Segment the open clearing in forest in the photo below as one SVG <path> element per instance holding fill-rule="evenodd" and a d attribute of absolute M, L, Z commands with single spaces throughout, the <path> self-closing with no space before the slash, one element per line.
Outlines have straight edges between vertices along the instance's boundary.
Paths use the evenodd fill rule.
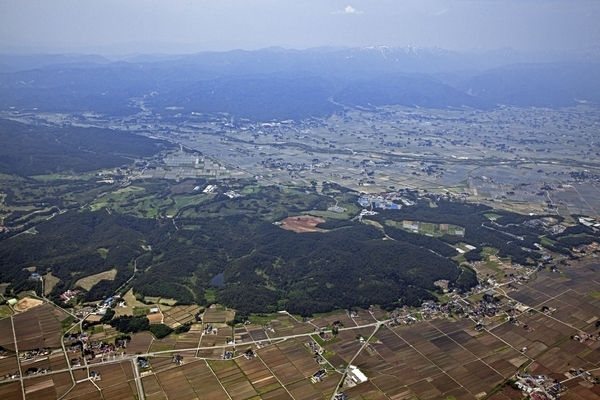
<path fill-rule="evenodd" d="M 289 230 L 300 233 L 305 232 L 325 232 L 328 230 L 316 228 L 319 223 L 323 223 L 326 221 L 320 217 L 316 217 L 308 215 L 303 215 L 299 216 L 290 217 L 286 218 L 280 222 L 283 229 Z"/>
<path fill-rule="evenodd" d="M 55 286 L 60 280 L 59 278 L 52 275 L 52 273 L 49 273 L 43 276 L 44 282 L 44 296 L 46 296 L 50 294 Z"/>
<path fill-rule="evenodd" d="M 109 280 L 111 281 L 115 279 L 117 273 L 117 269 L 112 269 L 107 271 L 85 277 L 78 280 L 75 284 L 75 286 L 79 286 L 83 288 L 88 291 L 95 285 L 102 280 Z"/>

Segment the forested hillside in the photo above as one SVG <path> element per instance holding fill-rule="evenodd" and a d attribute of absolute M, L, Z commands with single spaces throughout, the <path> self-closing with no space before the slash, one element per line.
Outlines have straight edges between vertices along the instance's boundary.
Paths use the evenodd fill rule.
<path fill-rule="evenodd" d="M 341 308 L 378 304 L 388 309 L 405 304 L 417 305 L 425 299 L 433 298 L 434 282 L 442 278 L 450 281 L 450 285 L 465 291 L 477 282 L 473 271 L 460 266 L 452 259 L 458 255 L 454 247 L 460 242 L 476 246 L 466 259 L 478 259 L 480 251 L 486 246 L 498 248 L 500 256 L 524 264 L 534 263 L 540 257 L 535 245 L 542 231 L 524 225 L 533 218 L 497 211 L 498 219 L 493 223 L 485 215 L 491 208 L 465 203 L 439 200 L 434 208 L 430 207 L 430 199 L 423 199 L 414 206 L 392 211 L 384 211 L 372 218 L 381 224 L 382 229 L 355 221 L 326 222 L 320 225 L 326 232 L 297 233 L 283 229 L 259 217 L 260 213 L 202 216 L 204 208 L 209 209 L 225 201 L 217 196 L 173 223 L 167 219 L 138 218 L 104 210 L 93 212 L 66 212 L 38 225 L 36 235 L 23 235 L 0 242 L 0 280 L 12 282 L 15 289 L 33 287 L 25 268 L 34 266 L 41 275 L 50 272 L 61 280 L 50 295 L 55 296 L 74 285 L 79 278 L 116 268 L 116 279 L 99 281 L 83 298 L 96 301 L 111 294 L 133 274 L 133 262 L 137 259 L 138 274 L 132 284 L 138 295 L 173 298 L 185 303 L 206 303 L 208 290 L 220 303 L 236 309 L 242 314 L 257 313 L 282 309 L 305 315 Z M 447 234 L 437 237 L 407 232 L 393 225 L 404 220 L 460 225 L 465 229 L 464 237 Z M 587 240 L 589 232 L 569 230 L 549 238 L 555 247 L 568 251 L 568 246 Z M 219 273 L 224 273 L 224 286 L 210 286 L 211 280 Z M 273 187 L 262 192 L 262 196 L 280 196 Z M 507 240 L 507 235 L 519 235 L 520 240 Z"/>
<path fill-rule="evenodd" d="M 111 168 L 130 164 L 133 158 L 148 157 L 157 153 L 162 149 L 171 148 L 172 144 L 165 141 L 151 139 L 128 132 L 96 128 L 69 127 L 59 128 L 37 125 L 28 125 L 9 120 L 0 119 L 0 140 L 3 144 L 0 148 L 0 173 L 26 176 L 69 171 L 77 173 L 92 171 L 104 168 Z"/>

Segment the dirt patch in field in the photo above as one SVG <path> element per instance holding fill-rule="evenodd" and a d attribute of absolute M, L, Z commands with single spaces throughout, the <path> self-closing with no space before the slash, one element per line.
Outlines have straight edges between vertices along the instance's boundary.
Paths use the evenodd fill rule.
<path fill-rule="evenodd" d="M 15 303 L 14 310 L 18 312 L 23 312 L 40 305 L 44 303 L 42 302 L 44 301 L 27 297 L 26 297 L 18 301 L 16 305 Z"/>
<path fill-rule="evenodd" d="M 328 232 L 324 229 L 316 228 L 317 224 L 325 222 L 324 218 L 307 215 L 299 216 L 290 217 L 286 218 L 278 223 L 279 226 L 284 229 L 289 230 L 300 233 L 305 232 Z"/>
<path fill-rule="evenodd" d="M 100 321 L 102 317 L 101 315 L 92 314 L 86 317 L 86 319 L 87 321 L 92 322 L 98 322 Z"/>
<path fill-rule="evenodd" d="M 158 313 L 153 313 L 155 314 L 149 314 L 146 316 L 151 324 L 155 324 L 162 323 L 163 319 L 163 318 L 162 314 Z"/>

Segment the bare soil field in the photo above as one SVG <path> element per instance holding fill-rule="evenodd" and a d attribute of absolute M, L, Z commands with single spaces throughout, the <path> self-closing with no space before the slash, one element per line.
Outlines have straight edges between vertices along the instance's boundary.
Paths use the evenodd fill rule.
<path fill-rule="evenodd" d="M 43 301 L 38 299 L 34 299 L 29 297 L 25 297 L 17 302 L 18 303 L 14 306 L 14 310 L 18 312 L 24 312 L 32 308 L 40 305 L 43 304 Z"/>
<path fill-rule="evenodd" d="M 289 399 L 292 400 L 292 397 L 286 392 L 284 388 L 282 388 L 266 393 L 260 397 L 264 400 L 285 400 Z"/>
<path fill-rule="evenodd" d="M 99 322 L 102 318 L 102 316 L 101 315 L 93 314 L 89 314 L 85 319 L 86 321 L 93 322 Z"/>
<path fill-rule="evenodd" d="M 281 386 L 262 361 L 256 358 L 247 359 L 243 357 L 240 357 L 236 359 L 237 366 L 241 369 L 255 389 L 257 390 L 259 394 L 265 393 L 278 388 Z"/>
<path fill-rule="evenodd" d="M 156 400 L 160 399 L 161 400 L 166 399 L 166 396 L 159 383 L 155 375 L 148 375 L 141 378 L 142 383 L 145 394 L 147 399 L 152 400 Z"/>
<path fill-rule="evenodd" d="M 49 360 L 51 369 L 57 371 L 55 370 L 59 370 L 64 369 L 68 367 L 67 359 L 65 357 L 64 353 L 57 353 L 49 356 Z"/>
<path fill-rule="evenodd" d="M 204 361 L 200 361 L 184 365 L 181 369 L 196 392 L 201 394 L 200 398 L 215 399 L 227 399 L 228 397 L 209 367 Z"/>
<path fill-rule="evenodd" d="M 476 338 L 461 330 L 465 323 L 451 323 L 447 321 L 433 321 L 436 323 L 422 322 L 415 326 L 402 326 L 391 329 L 383 328 L 374 334 L 378 340 L 360 353 L 354 362 L 361 370 L 367 371 L 371 382 L 346 390 L 351 399 L 356 396 L 376 397 L 383 395 L 400 398 L 416 397 L 425 399 L 446 398 L 451 396 L 474 399 L 482 392 L 488 391 L 516 371 L 517 367 L 506 360 L 518 358 L 519 365 L 527 360 L 520 353 L 510 348 L 493 336 L 486 333 Z M 353 344 L 358 342 L 355 338 L 346 335 L 342 341 L 326 347 L 334 349 L 347 363 L 357 347 Z"/>
<path fill-rule="evenodd" d="M 193 348 L 198 347 L 200 342 L 201 336 L 201 331 L 199 330 L 194 331 L 190 330 L 190 331 L 184 334 L 178 335 L 176 344 L 175 349 L 180 349 Z"/>
<path fill-rule="evenodd" d="M 303 400 L 318 399 L 322 397 L 320 392 L 312 385 L 310 381 L 305 379 L 294 383 L 286 387 L 293 397 L 298 400 Z"/>
<path fill-rule="evenodd" d="M 246 328 L 251 338 L 251 340 L 256 341 L 268 341 L 268 337 L 263 328 L 255 325 L 247 325 Z"/>
<path fill-rule="evenodd" d="M 164 319 L 163 323 L 171 327 L 171 328 L 175 328 L 186 323 L 193 322 L 195 321 L 195 317 L 200 309 L 200 307 L 196 305 L 191 305 L 189 306 L 175 306 L 163 312 Z"/>
<path fill-rule="evenodd" d="M 102 400 L 102 394 L 94 384 L 90 381 L 85 381 L 77 384 L 63 399 L 80 399 L 82 400 L 87 399 L 95 399 Z"/>
<path fill-rule="evenodd" d="M 227 310 L 214 307 L 206 309 L 203 315 L 202 319 L 204 323 L 225 323 L 227 318 Z"/>
<path fill-rule="evenodd" d="M 140 332 L 132 335 L 132 340 L 128 343 L 126 351 L 130 354 L 143 353 L 147 353 L 151 343 L 152 343 L 153 339 L 152 335 L 148 332 Z"/>
<path fill-rule="evenodd" d="M 19 351 L 47 347 L 55 348 L 60 347 L 61 335 L 61 324 L 52 312 L 53 306 L 46 304 L 16 315 L 13 319 L 15 327 L 15 332 L 18 342 Z"/>
<path fill-rule="evenodd" d="M 250 398 L 258 394 L 236 363 L 232 360 L 226 361 L 209 361 L 208 363 L 211 368 L 229 395 L 233 399 L 243 399 Z"/>
<path fill-rule="evenodd" d="M 314 330 L 314 326 L 305 323 L 301 323 L 296 320 L 292 317 L 288 315 L 282 315 L 277 318 L 269 322 L 269 324 L 276 332 L 269 332 L 269 337 L 278 337 L 312 332 Z"/>
<path fill-rule="evenodd" d="M 281 350 L 274 346 L 270 346 L 263 349 L 258 350 L 257 353 L 260 358 L 273 372 L 282 384 L 286 385 L 295 382 L 304 378 L 304 376 L 294 365 L 289 362 L 289 360 Z"/>
<path fill-rule="evenodd" d="M 307 378 L 311 376 L 321 368 L 319 364 L 315 362 L 312 355 L 309 352 L 307 348 L 296 340 L 287 340 L 277 346 L 286 356 L 295 367 Z"/>
<path fill-rule="evenodd" d="M 196 354 L 196 357 L 208 359 L 219 359 L 219 358 L 223 353 L 222 349 L 218 348 L 213 348 L 215 349 L 206 349 L 198 350 Z"/>
<path fill-rule="evenodd" d="M 70 374 L 66 371 L 61 373 L 52 375 L 52 377 L 58 398 L 59 397 L 63 396 L 67 391 L 71 389 L 72 385 L 72 380 Z"/>
<path fill-rule="evenodd" d="M 129 383 L 124 383 L 120 382 L 113 385 L 102 390 L 102 394 L 104 399 L 119 400 L 134 400 L 138 399 L 137 392 L 132 389 L 132 385 Z M 101 379 L 104 380 L 104 378 Z"/>
<path fill-rule="evenodd" d="M 14 381 L 6 384 L 0 385 L 0 397 L 4 400 L 22 400 L 23 398 L 21 386 L 18 381 Z"/>
<path fill-rule="evenodd" d="M 182 368 L 171 368 L 171 369 L 157 373 L 156 376 L 160 383 L 168 399 L 182 398 L 186 398 L 190 399 L 199 398 L 199 396 L 192 388 L 189 382 L 181 369 Z"/>
<path fill-rule="evenodd" d="M 284 229 L 289 230 L 300 233 L 307 232 L 326 232 L 327 230 L 316 228 L 317 224 L 325 222 L 324 218 L 307 215 L 303 215 L 301 216 L 297 216 L 285 218 L 284 220 L 280 221 L 281 223 L 280 227 Z"/>
<path fill-rule="evenodd" d="M 130 360 L 118 364 L 104 365 L 94 365 L 89 370 L 100 374 L 100 379 L 96 380 L 94 383 L 101 391 L 104 398 L 122 400 L 138 398 L 135 387 L 129 384 L 134 378 Z M 87 375 L 87 370 L 77 370 L 80 379 L 84 379 Z"/>
<path fill-rule="evenodd" d="M 163 317 L 161 313 L 160 312 L 158 313 L 152 313 L 147 315 L 147 317 L 149 321 L 151 324 L 155 324 L 162 323 L 163 319 Z"/>
<path fill-rule="evenodd" d="M 54 386 L 53 380 L 51 376 L 40 376 L 30 379 L 26 380 L 24 383 L 25 388 L 25 392 L 27 400 L 34 399 L 39 399 L 41 400 L 54 398 L 58 398 L 57 392 Z"/>
<path fill-rule="evenodd" d="M 5 378 L 4 377 L 4 376 L 10 373 L 12 373 L 19 370 L 18 369 L 17 359 L 15 355 L 11 356 L 10 356 L 0 359 L 0 381 Z"/>
<path fill-rule="evenodd" d="M 176 338 L 172 337 L 168 337 L 160 340 L 153 340 L 153 341 L 150 347 L 150 352 L 160 351 L 171 350 L 175 349 L 176 342 Z"/>

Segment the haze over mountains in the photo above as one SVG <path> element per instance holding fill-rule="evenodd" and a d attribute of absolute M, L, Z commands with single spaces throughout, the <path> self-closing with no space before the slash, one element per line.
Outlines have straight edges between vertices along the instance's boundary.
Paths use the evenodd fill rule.
<path fill-rule="evenodd" d="M 600 51 L 596 48 L 570 53 L 544 53 L 529 55 L 507 49 L 461 53 L 438 49 L 375 46 L 359 48 L 318 48 L 299 51 L 271 48 L 253 51 L 206 52 L 189 55 L 134 55 L 112 58 L 95 55 L 0 55 L 0 107 L 44 111 L 91 111 L 116 114 L 134 114 L 141 110 L 136 99 L 144 98 L 144 106 L 156 113 L 175 107 L 183 114 L 226 112 L 233 116 L 255 120 L 292 119 L 329 115 L 345 106 L 375 107 L 394 104 L 412 107 L 489 109 L 501 105 L 545 107 L 572 106 L 582 103 L 600 104 Z"/>

